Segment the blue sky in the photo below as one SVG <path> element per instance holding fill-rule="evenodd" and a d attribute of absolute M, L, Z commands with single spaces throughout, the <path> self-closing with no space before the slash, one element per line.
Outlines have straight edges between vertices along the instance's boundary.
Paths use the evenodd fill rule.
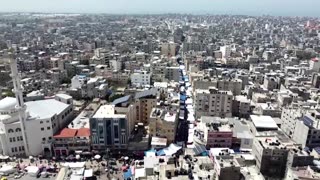
<path fill-rule="evenodd" d="M 260 15 L 265 14 L 272 15 L 295 16 L 320 16 L 320 1 L 318 0 L 0 0 L 0 12 L 15 12 L 19 11 L 28 12 L 58 12 L 81 13 L 119 13 L 123 14 L 138 13 L 192 13 L 233 14 L 237 14 Z"/>

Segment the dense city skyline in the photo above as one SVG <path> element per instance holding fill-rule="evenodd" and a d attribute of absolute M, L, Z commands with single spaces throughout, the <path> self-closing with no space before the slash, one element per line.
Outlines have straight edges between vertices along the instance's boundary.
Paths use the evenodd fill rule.
<path fill-rule="evenodd" d="M 213 14 L 230 14 L 253 15 L 263 15 L 286 16 L 315 16 L 319 17 L 320 13 L 317 8 L 320 4 L 320 3 L 312 0 L 307 0 L 303 1 L 299 0 L 284 0 L 280 1 L 274 0 L 262 0 L 258 1 L 254 0 L 206 0 L 190 1 L 176 0 L 172 1 L 166 0 L 161 1 L 157 0 L 150 1 L 146 0 L 137 0 L 133 1 L 123 0 L 119 0 L 115 2 L 108 0 L 96 0 L 95 2 L 88 0 L 58 0 L 54 1 L 46 0 L 30 0 L 22 2 L 18 0 L 11 0 L 9 1 L 1 2 L 0 12 L 32 12 L 63 13 L 101 13 L 130 14 L 139 13 L 143 14 L 148 13 L 183 13 L 206 14 L 206 13 Z"/>

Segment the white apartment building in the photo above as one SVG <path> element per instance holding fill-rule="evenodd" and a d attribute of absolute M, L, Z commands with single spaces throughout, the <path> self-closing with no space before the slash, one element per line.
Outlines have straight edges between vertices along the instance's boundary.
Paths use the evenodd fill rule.
<path fill-rule="evenodd" d="M 135 86 L 141 86 L 150 85 L 151 81 L 151 73 L 147 71 L 137 70 L 136 69 L 132 75 L 131 73 L 131 84 Z"/>
<path fill-rule="evenodd" d="M 220 91 L 216 88 L 210 86 L 208 90 L 200 90 L 200 89 L 195 91 L 195 100 L 194 105 L 195 107 L 196 117 L 207 116 L 229 117 L 233 116 L 232 115 L 232 105 L 233 95 L 231 91 Z"/>
<path fill-rule="evenodd" d="M 284 108 L 282 109 L 281 120 L 281 128 L 285 134 L 292 138 L 295 130 L 296 125 L 300 120 L 302 116 L 302 114 L 301 109 L 297 108 Z"/>
<path fill-rule="evenodd" d="M 296 124 L 295 131 L 294 131 L 292 139 L 297 143 L 301 144 L 303 147 L 307 147 L 311 148 L 318 147 L 320 146 L 320 114 L 317 109 L 303 116 L 301 121 L 296 122 Z"/>
<path fill-rule="evenodd" d="M 220 50 L 222 54 L 222 58 L 226 58 L 230 57 L 231 53 L 231 47 L 227 45 L 226 46 L 222 46 L 221 45 Z"/>
<path fill-rule="evenodd" d="M 318 58 L 315 58 L 311 59 L 309 63 L 310 67 L 310 70 L 317 72 L 319 72 L 320 68 L 320 62 Z"/>

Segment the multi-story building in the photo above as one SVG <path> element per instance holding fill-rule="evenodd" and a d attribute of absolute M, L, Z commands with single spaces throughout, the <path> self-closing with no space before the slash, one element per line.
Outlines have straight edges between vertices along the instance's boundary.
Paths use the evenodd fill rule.
<path fill-rule="evenodd" d="M 162 43 L 161 46 L 161 54 L 168 56 L 175 56 L 176 54 L 176 52 L 177 44 L 173 42 L 168 42 L 170 43 Z"/>
<path fill-rule="evenodd" d="M 54 156 L 57 157 L 63 156 L 67 157 L 70 153 L 72 154 L 76 151 L 86 152 L 90 152 L 91 148 L 90 137 L 90 128 L 86 128 L 74 129 L 65 128 L 53 136 L 53 142 L 52 140 Z"/>
<path fill-rule="evenodd" d="M 93 149 L 100 150 L 105 150 L 106 148 L 115 149 L 126 149 L 128 142 L 128 120 L 126 114 L 118 114 L 115 109 L 115 105 L 102 105 L 90 119 L 91 140 Z"/>
<path fill-rule="evenodd" d="M 169 111 L 162 109 L 157 108 L 153 108 L 150 114 L 149 125 L 149 134 L 156 137 L 162 137 L 167 139 L 167 143 L 169 143 L 174 142 L 176 133 L 176 129 L 178 120 L 177 112 L 175 111 Z"/>
<path fill-rule="evenodd" d="M 309 63 L 310 67 L 310 71 L 311 70 L 315 72 L 319 72 L 320 68 L 320 63 L 319 58 L 314 58 L 312 59 L 311 59 Z"/>
<path fill-rule="evenodd" d="M 283 132 L 291 138 L 293 138 L 294 130 L 295 132 L 296 125 L 300 120 L 302 116 L 302 113 L 300 108 L 284 108 L 282 109 L 281 122 L 281 128 Z"/>
<path fill-rule="evenodd" d="M 233 96 L 231 91 L 219 91 L 217 88 L 209 87 L 209 90 L 196 90 L 195 95 L 195 103 L 194 101 L 196 115 L 197 117 L 206 116 L 232 117 L 232 102 Z"/>
<path fill-rule="evenodd" d="M 223 123 L 216 118 L 203 116 L 201 118 L 201 122 L 198 127 L 197 130 L 198 137 L 201 141 L 205 143 L 208 148 L 219 147 L 226 147 L 230 148 L 232 145 L 233 132 L 228 123 Z"/>
<path fill-rule="evenodd" d="M 133 100 L 131 95 L 127 95 L 127 96 L 122 97 L 114 100 L 112 103 L 115 107 L 114 107 L 117 114 L 125 114 L 127 118 L 128 122 L 128 136 L 133 131 L 136 124 L 138 123 L 136 119 L 137 115 L 136 114 L 136 108 L 134 104 L 132 104 Z"/>
<path fill-rule="evenodd" d="M 223 155 L 219 156 L 216 156 L 214 159 L 214 171 L 215 177 L 213 177 L 217 180 L 240 180 L 241 178 L 240 165 L 235 157 L 230 155 Z"/>
<path fill-rule="evenodd" d="M 320 86 L 320 73 L 313 73 L 312 75 L 312 79 L 311 80 L 312 84 L 315 88 L 319 88 Z"/>
<path fill-rule="evenodd" d="M 227 45 L 226 46 L 222 46 L 221 45 L 220 50 L 222 54 L 222 58 L 226 58 L 230 57 L 231 53 L 231 47 Z"/>
<path fill-rule="evenodd" d="M 254 139 L 252 153 L 254 156 L 256 160 L 256 164 L 261 173 L 266 177 L 275 178 L 283 178 L 285 174 L 289 149 L 286 147 L 289 146 L 289 147 L 293 144 L 290 142 L 282 142 L 278 137 L 274 136 L 268 136 L 266 137 L 257 137 Z"/>
<path fill-rule="evenodd" d="M 136 110 L 136 121 L 139 123 L 144 123 L 145 125 L 149 123 L 148 122 L 152 109 L 156 107 L 157 103 L 157 94 L 158 90 L 156 88 L 152 88 L 154 89 L 147 90 L 140 92 L 136 93 L 134 99 Z"/>
<path fill-rule="evenodd" d="M 246 96 L 235 96 L 235 97 L 232 104 L 232 110 L 233 116 L 241 117 L 246 118 L 248 118 L 250 114 L 251 110 L 251 103 L 249 99 L 248 100 Z"/>
<path fill-rule="evenodd" d="M 320 114 L 318 110 L 315 110 L 303 116 L 300 121 L 297 121 L 295 126 L 296 126 L 292 137 L 296 142 L 302 145 L 302 147 L 307 147 L 311 148 L 318 147 L 320 146 L 320 135 L 319 137 L 320 131 Z"/>
<path fill-rule="evenodd" d="M 166 67 L 164 70 L 164 72 L 165 78 L 169 80 L 169 81 L 173 81 L 172 80 L 176 82 L 179 82 L 180 78 L 180 71 L 179 67 Z"/>
<path fill-rule="evenodd" d="M 266 75 L 264 79 L 263 84 L 264 88 L 270 91 L 272 91 L 276 89 L 279 89 L 279 84 L 276 78 L 274 77 L 270 77 Z"/>
<path fill-rule="evenodd" d="M 136 72 L 135 70 L 133 74 L 132 72 L 130 79 L 131 79 L 131 84 L 135 86 L 141 86 L 150 85 L 151 83 L 151 73 L 150 73 L 147 71 L 136 70 Z"/>

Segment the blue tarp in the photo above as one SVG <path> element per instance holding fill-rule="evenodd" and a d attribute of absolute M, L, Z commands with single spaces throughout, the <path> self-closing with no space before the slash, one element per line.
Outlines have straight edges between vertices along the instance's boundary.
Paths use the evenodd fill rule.
<path fill-rule="evenodd" d="M 131 168 L 128 168 L 127 172 L 124 172 L 124 179 L 126 180 L 131 177 L 132 177 L 132 175 Z"/>
<path fill-rule="evenodd" d="M 186 96 L 184 95 L 180 95 L 180 99 L 181 101 L 185 101 L 186 100 Z"/>
<path fill-rule="evenodd" d="M 166 155 L 164 149 L 162 149 L 156 152 L 157 157 L 158 156 L 161 156 Z"/>
<path fill-rule="evenodd" d="M 151 149 L 149 150 L 144 152 L 145 156 L 148 152 L 150 152 L 156 153 L 156 150 Z"/>

